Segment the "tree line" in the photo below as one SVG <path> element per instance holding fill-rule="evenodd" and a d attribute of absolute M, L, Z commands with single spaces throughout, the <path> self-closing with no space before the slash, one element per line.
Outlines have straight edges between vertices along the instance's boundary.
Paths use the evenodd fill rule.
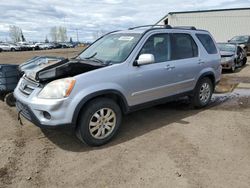
<path fill-rule="evenodd" d="M 67 28 L 62 26 L 55 26 L 51 28 L 50 31 L 49 35 L 50 35 L 52 43 L 53 42 L 66 42 L 68 40 L 67 33 Z M 9 35 L 12 41 L 16 43 L 19 42 L 25 42 L 26 40 L 23 33 L 21 28 L 17 26 L 13 25 L 9 26 Z M 49 42 L 49 41 L 46 35 L 45 42 Z M 72 41 L 72 38 L 71 39 Z"/>

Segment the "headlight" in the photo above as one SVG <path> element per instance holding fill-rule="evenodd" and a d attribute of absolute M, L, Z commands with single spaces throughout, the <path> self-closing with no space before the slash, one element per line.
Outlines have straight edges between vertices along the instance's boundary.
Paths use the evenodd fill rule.
<path fill-rule="evenodd" d="M 233 57 L 222 57 L 221 60 L 221 62 L 227 62 L 233 60 Z"/>
<path fill-rule="evenodd" d="M 44 87 L 40 93 L 39 92 L 38 98 L 51 99 L 59 99 L 64 98 L 69 96 L 76 82 L 74 78 L 64 78 L 66 79 L 61 79 L 53 81 L 49 83 Z"/>

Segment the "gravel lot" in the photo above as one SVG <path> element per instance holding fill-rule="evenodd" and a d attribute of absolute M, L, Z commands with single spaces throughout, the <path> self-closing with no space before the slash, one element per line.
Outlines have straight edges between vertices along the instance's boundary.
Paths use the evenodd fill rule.
<path fill-rule="evenodd" d="M 106 145 L 98 148 L 92 148 L 80 143 L 68 130 L 42 130 L 23 119 L 24 126 L 20 126 L 17 120 L 17 114 L 14 108 L 7 107 L 5 103 L 0 102 L 0 182 L 0 187 L 18 187 L 22 188 L 31 187 L 112 187 L 116 188 L 121 187 L 165 187 L 176 188 L 181 187 L 200 188 L 215 187 L 250 188 L 250 183 L 250 67 L 250 63 L 235 73 L 225 73 L 221 83 L 217 90 L 218 94 L 214 95 L 211 104 L 206 109 L 194 110 L 185 99 L 165 104 L 133 113 L 125 117 L 119 133 L 116 138 Z M 36 55 L 53 55 L 69 57 L 77 54 L 82 49 L 65 49 L 59 50 L 6 53 L 0 53 L 0 63 L 21 63 Z"/>

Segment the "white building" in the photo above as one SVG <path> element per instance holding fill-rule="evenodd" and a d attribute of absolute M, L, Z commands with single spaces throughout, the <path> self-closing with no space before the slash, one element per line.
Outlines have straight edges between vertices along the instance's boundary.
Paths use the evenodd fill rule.
<path fill-rule="evenodd" d="M 204 29 L 210 31 L 213 36 L 217 42 L 224 42 L 230 39 L 234 36 L 239 35 L 250 35 L 250 7 L 248 8 L 222 9 L 214 10 L 195 11 L 181 12 L 170 12 L 160 20 L 157 24 L 158 25 L 168 24 L 172 26 L 193 26 L 199 29 Z"/>

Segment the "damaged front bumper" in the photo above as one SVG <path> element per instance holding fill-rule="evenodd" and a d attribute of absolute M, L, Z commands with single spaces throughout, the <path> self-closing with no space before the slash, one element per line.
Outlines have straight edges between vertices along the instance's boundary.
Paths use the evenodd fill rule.
<path fill-rule="evenodd" d="M 46 99 L 40 99 L 36 97 L 37 93 L 39 93 L 41 89 L 38 89 L 34 90 L 30 96 L 27 96 L 22 93 L 19 88 L 20 83 L 16 89 L 15 88 L 14 95 L 16 99 L 16 105 L 18 113 L 33 123 L 37 126 L 43 128 L 51 127 L 72 126 L 72 116 L 73 118 L 72 111 L 68 108 L 69 104 L 67 98 L 54 100 Z M 22 78 L 20 82 L 21 84 L 23 79 Z"/>
<path fill-rule="evenodd" d="M 221 63 L 222 69 L 231 69 L 234 63 L 234 61 L 232 60 L 224 62 Z"/>

